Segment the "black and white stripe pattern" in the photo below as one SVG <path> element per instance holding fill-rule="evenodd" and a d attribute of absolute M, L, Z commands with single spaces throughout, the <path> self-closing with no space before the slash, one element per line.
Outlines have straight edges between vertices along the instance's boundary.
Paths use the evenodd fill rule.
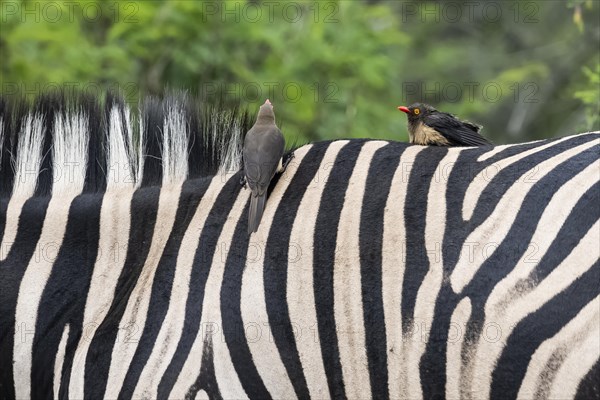
<path fill-rule="evenodd" d="M 186 100 L 176 96 L 161 102 L 151 99 L 143 105 L 141 124 L 122 102 L 109 97 L 102 113 L 93 101 L 63 108 L 61 101 L 45 100 L 33 108 L 2 104 L 0 211 L 0 397 L 139 398 L 450 398 L 599 398 L 600 318 L 600 225 L 599 132 L 555 140 L 491 148 L 436 148 L 381 141 L 355 140 L 316 143 L 296 149 L 292 163 L 273 185 L 259 232 L 247 237 L 248 191 L 240 188 L 237 158 L 245 121 L 220 113 L 204 118 Z M 207 132 L 227 131 L 230 142 Z"/>

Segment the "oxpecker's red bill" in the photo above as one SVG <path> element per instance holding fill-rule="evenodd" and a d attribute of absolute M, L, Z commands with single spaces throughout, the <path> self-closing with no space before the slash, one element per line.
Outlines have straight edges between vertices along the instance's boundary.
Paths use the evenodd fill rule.
<path fill-rule="evenodd" d="M 397 108 L 399 109 L 397 110 L 399 110 L 405 113 L 409 114 L 410 112 L 409 108 L 405 106 L 401 106 Z"/>

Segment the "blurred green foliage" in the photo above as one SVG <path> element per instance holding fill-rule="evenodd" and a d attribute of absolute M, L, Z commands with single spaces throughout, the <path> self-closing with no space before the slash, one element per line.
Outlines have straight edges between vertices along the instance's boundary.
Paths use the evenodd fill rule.
<path fill-rule="evenodd" d="M 599 116 L 600 94 L 600 63 L 598 63 L 595 70 L 585 67 L 584 68 L 584 72 L 589 80 L 589 88 L 575 92 L 575 97 L 581 100 L 586 106 L 587 126 L 590 130 L 598 126 L 600 115 Z"/>
<path fill-rule="evenodd" d="M 0 81 L 3 92 L 44 90 L 60 84 L 86 89 L 119 88 L 132 103 L 145 94 L 159 94 L 167 88 L 185 88 L 211 102 L 239 103 L 254 110 L 268 97 L 274 102 L 278 121 L 287 137 L 303 141 L 349 137 L 366 137 L 407 140 L 406 119 L 395 107 L 420 100 L 484 125 L 484 135 L 501 144 L 571 134 L 585 130 L 599 129 L 600 63 L 600 3 L 588 0 L 550 1 L 445 2 L 407 1 L 244 1 L 240 0 L 212 1 L 20 1 L 5 0 L 0 5 Z"/>

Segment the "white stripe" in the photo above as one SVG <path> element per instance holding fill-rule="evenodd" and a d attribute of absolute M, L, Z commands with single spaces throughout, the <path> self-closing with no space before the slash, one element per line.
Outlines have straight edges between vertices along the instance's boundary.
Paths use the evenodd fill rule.
<path fill-rule="evenodd" d="M 573 137 L 565 137 L 560 139 L 516 154 L 498 161 L 490 165 L 476 175 L 469 185 L 465 194 L 462 212 L 463 220 L 470 220 L 476 205 L 482 193 L 495 176 L 508 167 L 530 155 L 535 154 L 549 148 L 559 145 L 563 142 Z M 531 177 L 530 182 L 537 181 L 540 177 L 536 172 L 536 168 L 542 166 L 539 164 L 527 173 L 523 174 L 520 180 L 528 180 L 528 177 Z M 477 160 L 482 162 L 485 158 L 485 153 Z M 560 157 L 560 154 L 551 158 Z M 498 145 L 493 151 L 499 148 Z"/>
<path fill-rule="evenodd" d="M 89 348 L 98 328 L 105 318 L 113 301 L 117 282 L 123 268 L 128 248 L 131 212 L 131 200 L 135 189 L 120 188 L 119 190 L 109 190 L 105 193 L 100 213 L 98 252 L 92 275 L 85 305 L 82 329 L 83 331 L 75 352 L 69 387 L 69 395 L 73 398 L 84 398 L 84 384 L 85 362 Z"/>
<path fill-rule="evenodd" d="M 451 275 L 451 284 L 455 293 L 460 293 L 471 280 L 484 261 L 492 255 L 496 248 L 495 244 L 501 243 L 512 226 L 521 208 L 514 205 L 520 205 L 536 183 L 558 167 L 561 163 L 598 144 L 598 140 L 593 140 L 565 151 L 542 162 L 530 169 L 527 173 L 535 173 L 535 182 L 516 181 L 506 192 L 502 197 L 489 217 L 471 233 L 464 243 L 475 244 L 466 252 L 462 252 L 455 268 Z M 466 200 L 470 196 L 467 191 Z"/>
<path fill-rule="evenodd" d="M 214 132 L 213 139 L 221 138 L 220 145 L 218 146 L 220 158 L 221 161 L 219 171 L 220 174 L 229 173 L 234 173 L 240 170 L 241 166 L 242 152 L 242 128 L 237 120 L 231 124 L 231 131 L 224 133 L 218 132 Z M 220 116 L 220 118 L 231 118 L 225 113 Z M 222 139 L 227 138 L 226 141 Z"/>
<path fill-rule="evenodd" d="M 188 144 L 188 126 L 184 112 L 183 105 L 175 100 L 167 100 L 164 105 L 165 111 L 163 126 L 163 142 L 162 155 L 163 177 L 163 184 L 172 183 L 185 180 L 188 174 L 188 162 L 187 158 Z"/>
<path fill-rule="evenodd" d="M 331 171 L 339 152 L 349 141 L 335 141 L 329 145 L 314 179 L 307 188 L 297 212 L 297 217 L 294 222 L 290 237 L 290 246 L 288 258 L 287 297 L 289 316 L 295 327 L 294 336 L 309 391 L 311 398 L 326 399 L 330 397 L 321 351 L 321 345 L 317 327 L 317 318 L 313 284 L 313 264 L 314 232 L 318 210 L 316 206 L 320 204 Z"/>
<path fill-rule="evenodd" d="M 216 264 L 217 268 L 211 268 L 205 287 L 205 294 L 202 300 L 202 318 L 198 326 L 199 332 L 188 354 L 177 381 L 169 395 L 172 398 L 184 398 L 189 389 L 194 383 L 201 368 L 201 363 L 204 350 L 204 339 L 207 330 L 215 328 L 218 334 L 221 329 L 221 325 L 208 325 L 206 314 L 218 311 L 220 314 L 220 289 L 223 271 L 218 268 L 220 264 Z M 189 268 L 189 275 L 193 266 L 193 262 L 207 218 L 215 203 L 221 190 L 229 179 L 224 175 L 216 175 L 211 181 L 197 208 L 183 239 L 181 249 L 188 249 L 177 262 L 179 268 L 175 271 L 182 274 Z M 189 286 L 185 296 L 182 288 L 181 296 L 177 295 L 171 297 L 180 297 L 183 304 L 173 303 L 173 316 L 181 318 L 183 322 L 185 306 L 189 292 Z M 237 211 L 235 204 L 223 230 L 222 237 L 232 235 L 229 224 L 238 222 L 239 218 L 232 217 Z M 218 388 L 229 393 L 238 394 L 243 393 L 237 377 L 229 382 L 229 388 Z M 223 254 L 220 258 L 216 253 L 213 259 L 213 264 L 219 261 L 226 261 Z M 244 191 L 238 197 L 244 205 L 247 200 Z M 213 337 L 213 345 L 222 339 Z M 219 239 L 219 244 L 225 243 L 230 244 L 231 240 L 223 242 Z M 181 276 L 177 279 L 190 280 L 185 276 Z M 181 337 L 181 330 L 177 330 L 175 334 Z M 208 319 L 209 323 L 216 323 L 216 321 Z M 203 262 L 205 258 L 201 257 L 199 262 Z M 200 268 L 209 268 L 206 264 Z M 213 285 L 220 287 L 213 290 Z M 217 350 L 213 348 L 213 356 Z M 179 342 L 174 337 L 174 343 Z M 170 348 L 167 352 L 174 352 Z M 228 361 L 222 358 L 223 363 Z"/>
<path fill-rule="evenodd" d="M 264 273 L 264 255 L 265 245 L 275 212 L 279 206 L 282 197 L 291 182 L 310 146 L 305 146 L 295 151 L 294 161 L 290 164 L 267 200 L 262 220 L 257 231 L 250 238 L 246 264 L 242 278 L 241 299 L 241 313 L 245 329 L 245 334 L 252 357 L 258 371 L 267 389 L 272 397 L 290 399 L 297 397 L 279 354 L 277 347 L 272 339 L 266 307 L 263 277 Z M 247 194 L 249 199 L 250 193 L 248 189 Z"/>
<path fill-rule="evenodd" d="M 31 197 L 35 192 L 39 170 L 44 156 L 42 152 L 45 136 L 45 127 L 43 123 L 43 117 L 37 113 L 34 117 L 30 114 L 25 118 L 24 125 L 24 129 L 18 133 L 18 145 L 12 196 Z"/>
<path fill-rule="evenodd" d="M 125 333 L 118 338 L 113 348 L 105 395 L 106 398 L 117 398 L 120 391 L 128 369 L 136 350 L 147 319 L 147 315 L 155 273 L 166 243 L 171 233 L 175 220 L 181 186 L 165 186 L 161 188 L 155 225 L 149 250 L 145 263 L 130 297 L 119 326 Z"/>
<path fill-rule="evenodd" d="M 36 249 L 25 271 L 20 285 L 15 315 L 15 326 L 32 334 L 22 338 L 20 332 L 15 331 L 13 360 L 15 383 L 15 398 L 29 398 L 30 396 L 33 340 L 41 298 L 55 260 L 64 238 L 70 206 L 75 196 L 52 197 L 49 203 L 40 238 L 37 243 Z"/>
<path fill-rule="evenodd" d="M 388 378 L 389 398 L 394 399 L 403 399 L 408 398 L 407 388 L 408 384 L 406 370 L 406 353 L 402 328 L 401 308 L 402 288 L 406 259 L 406 232 L 404 214 L 406 197 L 411 168 L 418 153 L 422 151 L 425 147 L 417 146 L 410 146 L 402 153 L 399 164 L 393 176 L 385 209 L 382 252 L 382 292 L 386 334 L 388 369 Z"/>
<path fill-rule="evenodd" d="M 370 381 L 366 351 L 365 331 L 363 313 L 360 262 L 360 252 L 359 235 L 362 204 L 370 163 L 376 151 L 388 143 L 383 141 L 371 141 L 364 144 L 355 165 L 346 190 L 344 203 L 339 220 L 335 256 L 334 279 L 334 311 L 340 359 L 347 398 L 367 398 L 371 396 Z"/>
<path fill-rule="evenodd" d="M 54 397 L 55 399 L 59 398 L 59 394 L 62 375 L 62 370 L 64 362 L 67 341 L 69 336 L 70 325 L 66 324 L 63 331 L 59 344 L 56 355 L 54 368 L 53 389 Z"/>
<path fill-rule="evenodd" d="M 466 393 L 460 390 L 463 386 L 463 376 L 466 371 L 463 370 L 464 365 L 461 354 L 466 332 L 466 326 L 471 314 L 472 308 L 470 298 L 465 297 L 457 305 L 452 315 L 448 333 L 446 357 L 446 390 L 445 395 L 448 400 L 467 398 Z"/>
<path fill-rule="evenodd" d="M 80 193 L 83 189 L 85 182 L 88 158 L 88 148 L 89 134 L 87 117 L 80 113 L 74 113 L 66 117 L 61 113 L 57 113 L 54 123 L 54 133 L 52 149 L 53 155 L 53 175 L 52 196 L 59 196 L 66 195 L 71 193 L 76 194 Z"/>
<path fill-rule="evenodd" d="M 30 113 L 23 121 L 24 128 L 19 132 L 17 155 L 14 180 L 12 194 L 7 207 L 4 235 L 1 239 L 0 246 L 0 261 L 4 261 L 8 255 L 15 241 L 17 233 L 19 220 L 22 208 L 27 199 L 34 195 L 39 171 L 42 160 L 42 150 L 43 146 L 45 129 L 43 125 L 43 119 L 41 115 L 32 116 Z"/>
<path fill-rule="evenodd" d="M 555 270 L 550 273 L 541 283 L 525 296 L 519 297 L 499 310 L 494 306 L 496 299 L 506 297 L 505 293 L 499 294 L 495 289 L 485 306 L 485 318 L 483 331 L 478 341 L 474 369 L 472 388 L 480 391 L 485 397 L 489 396 L 492 373 L 496 362 L 500 355 L 506 341 L 519 321 L 537 310 L 588 270 L 598 259 L 598 252 L 589 250 L 597 247 L 600 242 L 600 222 L 596 222 L 574 249 Z"/>
<path fill-rule="evenodd" d="M 542 385 L 551 390 L 552 394 L 549 398 L 574 398 L 577 385 L 600 355 L 599 330 L 599 316 L 600 298 L 596 297 L 581 310 L 578 315 L 562 328 L 557 334 L 543 342 L 533 355 L 529 364 L 518 394 L 518 398 L 534 398 Z M 557 351 L 567 351 L 567 357 L 557 371 L 547 371 L 550 358 Z M 554 376 L 552 382 L 547 382 L 547 372 L 552 372 Z M 544 390 L 544 394 L 550 394 Z"/>
<path fill-rule="evenodd" d="M 434 316 L 435 302 L 441 286 L 443 277 L 443 261 L 442 246 L 444 237 L 446 216 L 446 202 L 447 180 L 452 168 L 463 149 L 451 149 L 438 164 L 431 180 L 426 207 L 425 242 L 425 249 L 427 253 L 429 268 L 417 293 L 414 310 L 414 326 L 419 328 L 418 333 L 411 335 L 408 343 L 409 347 L 407 360 L 408 382 L 408 394 L 410 398 L 422 398 L 422 387 L 420 383 L 420 362 L 425 350 L 429 335 Z M 411 209 L 415 209 L 419 207 L 414 205 Z"/>
<path fill-rule="evenodd" d="M 136 177 L 137 178 L 136 187 L 141 187 L 143 180 L 143 174 L 145 162 L 146 154 L 146 142 L 147 140 L 145 127 L 144 122 L 144 118 L 140 116 L 138 119 L 138 130 L 139 134 L 137 150 L 137 161 L 138 159 Z"/>

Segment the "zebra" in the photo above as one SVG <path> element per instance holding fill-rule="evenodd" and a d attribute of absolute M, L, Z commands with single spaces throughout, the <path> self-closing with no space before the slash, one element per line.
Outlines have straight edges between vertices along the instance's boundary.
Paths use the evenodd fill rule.
<path fill-rule="evenodd" d="M 249 119 L 240 111 L 206 107 L 183 93 L 143 100 L 138 114 L 118 96 L 46 94 L 30 103 L 8 98 L 0 101 L 0 397 L 118 398 L 390 398 L 395 399 L 600 398 L 599 167 L 600 131 L 516 145 L 472 148 L 425 147 L 391 141 L 359 139 L 316 142 L 293 148 L 294 158 L 285 173 L 273 181 L 261 227 L 250 237 L 246 234 L 249 191 L 240 187 L 240 149 Z"/>

